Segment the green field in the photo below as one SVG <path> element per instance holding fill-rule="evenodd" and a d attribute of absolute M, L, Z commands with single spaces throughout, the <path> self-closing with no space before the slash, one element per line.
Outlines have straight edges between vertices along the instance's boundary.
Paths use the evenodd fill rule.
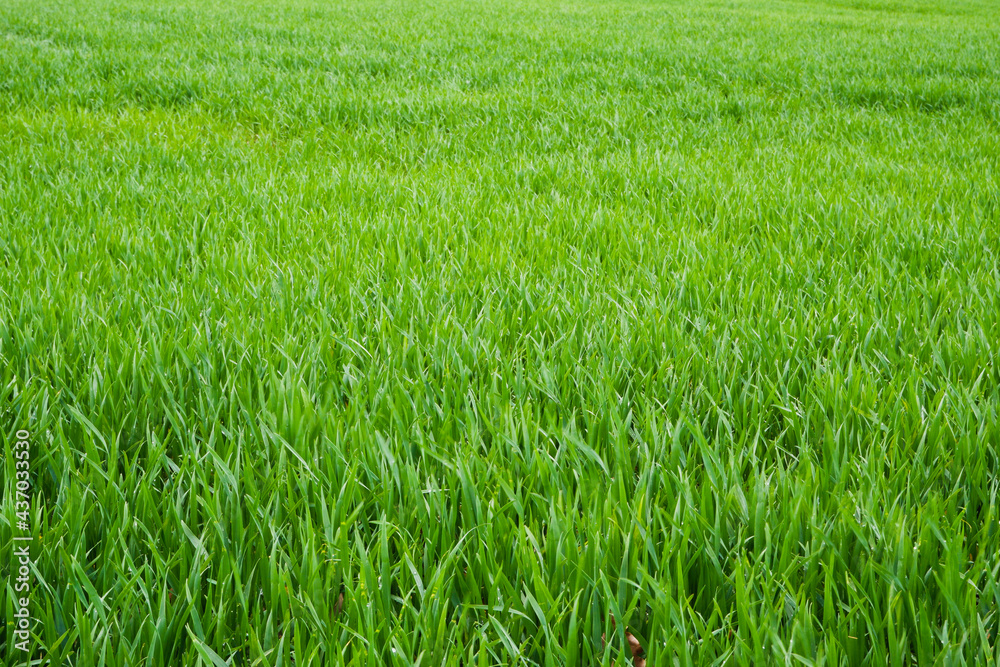
<path fill-rule="evenodd" d="M 1000 658 L 1000 8 L 998 0 L 663 0 L 210 1 L 10 0 L 0 5 L 0 463 L 0 664 L 57 666 L 632 665 L 626 630 L 644 649 L 650 667 L 717 665 L 996 665 Z M 18 648 L 17 548 L 31 544 L 29 653 Z M 29 451 L 30 521 L 16 512 L 19 452 Z"/>

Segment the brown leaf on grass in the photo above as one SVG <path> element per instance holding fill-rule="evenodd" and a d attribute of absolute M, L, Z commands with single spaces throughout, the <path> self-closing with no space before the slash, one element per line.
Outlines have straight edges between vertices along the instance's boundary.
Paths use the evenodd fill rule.
<path fill-rule="evenodd" d="M 343 608 L 344 602 L 344 596 L 343 592 L 341 592 L 336 603 L 335 603 L 333 611 L 334 611 L 334 616 L 339 616 Z"/>
<path fill-rule="evenodd" d="M 644 650 L 637 639 L 630 633 L 626 631 L 625 635 L 626 641 L 628 644 L 632 655 L 634 667 L 646 667 L 646 662 Z"/>
<path fill-rule="evenodd" d="M 634 667 L 647 667 L 647 663 L 645 657 L 645 653 L 640 643 L 636 637 L 626 630 L 625 633 L 625 639 L 631 653 Z M 612 628 L 614 629 L 616 626 L 614 619 L 612 617 Z M 602 643 L 606 641 L 605 634 L 602 634 Z"/>

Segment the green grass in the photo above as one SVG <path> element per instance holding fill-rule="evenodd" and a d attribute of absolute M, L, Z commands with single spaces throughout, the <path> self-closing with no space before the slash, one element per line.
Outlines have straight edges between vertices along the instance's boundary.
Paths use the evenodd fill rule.
<path fill-rule="evenodd" d="M 24 664 L 13 644 L 14 431 L 32 432 L 35 665 L 610 665 L 623 649 L 626 627 L 644 646 L 651 665 L 995 665 L 1000 657 L 1000 366 L 1000 3 L 985 0 L 617 2 L 527 0 L 403 2 L 13 0 L 0 5 L 0 423 L 4 430 L 0 519 L 0 662 Z"/>

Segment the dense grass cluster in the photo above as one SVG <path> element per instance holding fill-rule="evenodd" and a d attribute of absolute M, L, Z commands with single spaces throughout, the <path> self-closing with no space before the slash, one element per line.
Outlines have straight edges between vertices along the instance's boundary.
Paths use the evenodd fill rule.
<path fill-rule="evenodd" d="M 650 665 L 988 665 L 1000 658 L 1000 366 L 1000 6 L 994 0 L 664 1 L 519 0 L 406 2 L 11 0 L 0 5 L 0 419 L 4 432 L 0 521 L 0 661 L 21 664 L 12 642 L 13 433 L 32 432 L 35 658 L 45 665 L 611 665 L 623 665 L 626 629 L 644 646 Z"/>

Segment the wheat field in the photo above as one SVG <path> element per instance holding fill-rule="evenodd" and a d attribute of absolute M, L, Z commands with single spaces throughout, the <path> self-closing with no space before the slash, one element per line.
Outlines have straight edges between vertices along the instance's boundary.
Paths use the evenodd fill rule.
<path fill-rule="evenodd" d="M 995 665 L 1000 657 L 1000 367 L 1000 4 L 994 0 L 517 0 L 357 1 L 11 0 L 0 5 L 0 424 L 4 429 L 0 515 L 0 662 L 29 666 L 620 665 Z M 18 548 L 30 543 L 30 641 L 19 635 Z M 17 503 L 27 477 L 31 511 Z"/>

